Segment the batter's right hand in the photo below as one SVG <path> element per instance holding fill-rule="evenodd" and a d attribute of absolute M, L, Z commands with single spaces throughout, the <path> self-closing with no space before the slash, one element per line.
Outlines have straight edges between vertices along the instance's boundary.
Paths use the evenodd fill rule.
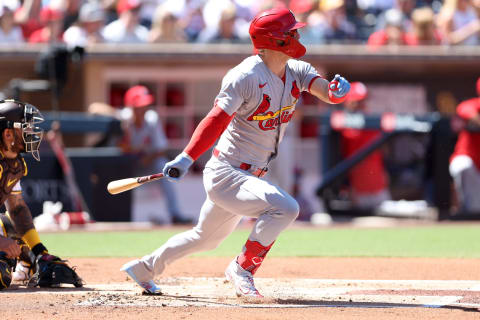
<path fill-rule="evenodd" d="M 16 258 L 20 255 L 21 251 L 20 247 L 15 240 L 8 238 L 0 236 L 0 251 L 2 251 L 6 253 L 8 258 Z"/>
<path fill-rule="evenodd" d="M 188 171 L 189 167 L 193 164 L 194 160 L 187 154 L 184 152 L 180 153 L 175 159 L 165 164 L 163 171 L 164 176 L 168 178 L 170 180 L 178 180 L 184 176 Z M 178 177 L 173 177 L 168 174 L 175 171 L 175 170 L 170 171 L 170 169 L 175 169 L 179 172 Z"/>

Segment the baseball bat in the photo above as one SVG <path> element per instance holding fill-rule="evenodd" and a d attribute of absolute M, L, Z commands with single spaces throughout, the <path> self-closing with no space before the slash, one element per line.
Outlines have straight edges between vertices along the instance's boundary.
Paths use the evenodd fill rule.
<path fill-rule="evenodd" d="M 155 181 L 164 177 L 164 173 L 157 173 L 151 175 L 139 177 L 121 179 L 112 181 L 107 185 L 107 189 L 109 193 L 113 195 L 127 191 L 138 187 L 146 183 L 150 182 Z M 170 168 L 168 172 L 168 176 L 175 178 L 179 176 L 179 171 L 175 168 Z"/>

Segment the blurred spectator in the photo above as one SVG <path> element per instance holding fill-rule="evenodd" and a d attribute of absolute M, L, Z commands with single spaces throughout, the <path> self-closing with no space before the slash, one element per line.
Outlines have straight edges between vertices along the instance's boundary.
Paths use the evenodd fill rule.
<path fill-rule="evenodd" d="M 119 132 L 116 130 L 107 130 L 105 133 L 101 132 L 90 132 L 85 135 L 85 145 L 88 147 L 117 147 L 119 143 L 123 136 L 123 131 Z M 93 102 L 88 106 L 87 113 L 94 115 L 99 115 L 113 118 L 121 121 L 122 117 L 122 111 L 118 107 L 114 107 L 109 104 L 101 102 Z"/>
<path fill-rule="evenodd" d="M 323 13 L 320 9 L 319 2 L 321 1 L 311 1 L 311 8 L 306 7 L 304 6 L 300 8 L 304 10 L 299 10 L 299 8 L 294 6 L 294 10 L 301 11 L 298 15 L 297 13 L 298 20 L 307 23 L 305 27 L 298 30 L 301 36 L 301 42 L 304 44 L 321 44 L 325 43 L 325 37 L 323 33 L 324 28 L 317 27 L 325 23 L 325 17 Z M 295 5 L 298 6 L 298 4 Z"/>
<path fill-rule="evenodd" d="M 411 19 L 411 15 L 414 9 L 416 4 L 416 0 L 395 0 L 393 8 L 400 12 L 401 19 L 400 17 L 402 29 L 406 32 L 411 31 L 412 24 Z M 376 30 L 385 29 L 388 23 L 387 19 L 388 21 L 387 12 L 390 10 L 386 10 L 379 14 L 376 24 Z"/>
<path fill-rule="evenodd" d="M 63 39 L 69 48 L 81 47 L 85 47 L 90 44 L 104 42 L 104 39 L 101 33 L 102 27 L 103 29 L 105 18 L 105 12 L 99 3 L 95 1 L 90 1 L 84 3 L 80 9 L 79 15 L 77 23 L 66 30 L 63 36 Z"/>
<path fill-rule="evenodd" d="M 156 8 L 153 18 L 152 27 L 149 33 L 148 41 L 153 43 L 166 42 L 186 42 L 187 38 L 184 32 L 181 27 L 178 18 L 165 6 L 161 5 Z"/>
<path fill-rule="evenodd" d="M 105 23 L 106 25 L 114 21 L 118 18 L 117 8 L 117 4 L 118 0 L 99 0 L 102 7 L 104 8 L 105 12 Z"/>
<path fill-rule="evenodd" d="M 17 0 L 3 0 L 1 4 L 0 11 L 0 44 L 13 43 L 20 43 L 24 42 L 24 40 L 21 28 L 15 24 L 14 18 L 14 14 L 15 10 L 20 6 Z"/>
<path fill-rule="evenodd" d="M 440 45 L 442 41 L 440 34 L 436 28 L 434 18 L 434 13 L 432 9 L 428 7 L 422 7 L 414 10 L 412 14 L 412 31 L 406 34 L 406 44 L 411 46 L 424 45 Z"/>
<path fill-rule="evenodd" d="M 298 20 L 307 24 L 306 26 L 298 30 L 301 36 L 301 42 L 304 44 L 320 44 L 324 42 L 324 36 L 321 30 L 316 27 L 323 23 L 325 19 L 323 12 L 321 12 L 319 2 L 320 4 L 320 0 L 291 0 L 289 4 L 289 9 L 294 13 Z"/>
<path fill-rule="evenodd" d="M 312 12 L 307 19 L 308 26 L 306 43 L 332 43 L 351 42 L 355 40 L 356 36 L 356 32 L 355 25 L 348 21 L 346 14 L 344 0 L 320 0 L 320 11 Z"/>
<path fill-rule="evenodd" d="M 447 44 L 456 45 L 476 45 L 480 44 L 480 1 L 473 2 L 472 0 L 445 0 L 445 1 L 438 16 L 438 25 Z"/>
<path fill-rule="evenodd" d="M 455 188 L 460 207 L 460 212 L 468 214 L 480 214 L 480 198 L 477 191 L 480 190 L 480 132 L 467 131 L 464 128 L 459 134 L 457 142 L 453 153 L 450 159 L 449 171 L 454 181 Z M 478 78 L 476 85 L 477 93 L 478 97 L 467 100 L 460 103 L 457 108 L 457 115 L 468 124 L 480 129 L 480 78 Z"/>
<path fill-rule="evenodd" d="M 158 172 L 162 172 L 164 165 L 168 161 L 165 154 L 168 144 L 160 121 L 156 112 L 147 108 L 154 103 L 154 98 L 145 86 L 138 85 L 132 87 L 125 93 L 124 100 L 125 107 L 131 109 L 131 116 L 125 124 L 125 134 L 120 145 L 124 152 L 136 156 L 136 165 L 133 167 L 138 168 L 137 175 L 146 175 Z M 167 179 L 161 179 L 155 184 L 161 187 L 164 194 L 170 216 L 173 223 L 191 223 L 191 220 L 185 218 L 180 214 L 176 194 L 171 182 Z M 152 221 L 155 222 L 155 217 L 152 217 Z"/>
<path fill-rule="evenodd" d="M 357 0 L 357 6 L 363 10 L 372 14 L 377 15 L 380 13 L 392 8 L 395 6 L 395 0 Z"/>
<path fill-rule="evenodd" d="M 289 9 L 292 9 L 289 5 L 290 0 L 256 0 L 258 1 L 250 2 L 249 8 L 250 7 L 252 12 L 251 12 L 254 16 L 263 11 L 278 7 L 289 7 Z M 295 4 L 294 6 L 299 6 Z"/>
<path fill-rule="evenodd" d="M 355 207 L 359 209 L 370 210 L 376 208 L 384 201 L 392 199 L 388 187 L 389 184 L 387 173 L 384 166 L 383 159 L 383 155 L 381 150 L 375 151 L 353 168 L 349 173 L 350 194 Z M 359 150 L 381 135 L 380 131 L 374 130 L 342 129 L 341 134 L 342 138 L 341 142 L 342 146 L 343 156 L 348 157 L 354 154 Z M 352 82 L 350 91 L 343 105 L 348 112 L 368 112 L 366 103 L 368 92 L 366 86 L 360 82 Z"/>
<path fill-rule="evenodd" d="M 205 22 L 203 16 L 203 7 L 206 1 L 207 0 L 165 0 L 163 5 L 167 11 L 172 12 L 179 20 L 180 28 L 183 29 L 188 39 L 188 41 L 192 42 L 196 40 L 201 31 L 205 28 Z"/>
<path fill-rule="evenodd" d="M 33 32 L 40 29 L 44 27 L 44 25 L 39 19 L 42 6 L 42 0 L 24 0 L 22 5 L 20 7 L 15 13 L 14 17 L 17 24 L 21 26 L 24 39 L 28 39 Z"/>
<path fill-rule="evenodd" d="M 295 16 L 301 15 L 299 16 L 303 16 L 307 13 L 311 12 L 314 8 L 314 7 L 318 8 L 319 4 L 319 0 L 290 0 L 288 8 L 295 14 Z"/>
<path fill-rule="evenodd" d="M 223 8 L 220 19 L 216 28 L 207 28 L 200 34 L 198 38 L 198 42 L 221 43 L 237 43 L 244 42 L 248 39 L 242 39 L 235 28 L 236 16 L 236 7 L 234 3 L 230 3 L 230 5 Z"/>
<path fill-rule="evenodd" d="M 396 9 L 389 9 L 385 14 L 386 24 L 385 29 L 379 30 L 371 34 L 368 40 L 367 45 L 375 47 L 375 46 L 396 45 L 406 45 L 406 35 L 403 28 L 402 19 L 402 15 L 400 11 Z"/>
<path fill-rule="evenodd" d="M 83 3 L 92 2 L 98 3 L 98 0 L 50 0 L 50 3 L 57 2 L 61 2 L 55 7 L 64 11 L 63 30 L 65 31 L 77 21 L 79 16 L 79 11 Z"/>
<path fill-rule="evenodd" d="M 155 13 L 158 7 L 162 5 L 167 1 L 165 0 L 142 0 L 142 5 L 140 9 L 139 16 L 139 23 L 144 26 L 148 29 L 150 30 L 152 28 L 152 24 L 154 20 Z"/>
<path fill-rule="evenodd" d="M 139 24 L 139 11 L 141 7 L 141 3 L 140 0 L 119 0 L 117 7 L 118 19 L 109 24 L 103 29 L 102 34 L 106 42 L 115 43 L 147 43 L 149 30 L 145 27 Z"/>
<path fill-rule="evenodd" d="M 40 13 L 40 18 L 41 22 L 46 26 L 33 32 L 28 39 L 28 42 L 33 43 L 62 42 L 64 12 L 58 9 L 55 9 L 51 7 L 44 7 Z"/>
<path fill-rule="evenodd" d="M 358 3 L 354 1 L 346 1 L 346 11 L 348 19 L 355 26 L 356 30 L 356 39 L 361 43 L 366 43 L 371 33 L 375 31 L 377 16 L 373 12 L 364 10 L 363 8 L 359 7 Z"/>
<path fill-rule="evenodd" d="M 220 25 L 220 21 L 226 10 L 231 10 L 232 5 L 235 9 L 235 19 L 233 22 L 233 28 L 236 35 L 240 38 L 249 39 L 249 35 L 248 31 L 251 19 L 253 18 L 250 8 L 244 6 L 241 0 L 207 0 L 203 9 L 203 15 L 206 26 L 205 29 L 210 33 L 216 33 L 212 30 L 218 30 Z"/>

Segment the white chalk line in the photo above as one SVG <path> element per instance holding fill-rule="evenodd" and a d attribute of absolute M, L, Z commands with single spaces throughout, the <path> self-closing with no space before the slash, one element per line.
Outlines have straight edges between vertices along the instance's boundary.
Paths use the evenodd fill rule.
<path fill-rule="evenodd" d="M 237 298 L 231 285 L 224 282 L 224 278 L 203 278 L 178 277 L 160 279 L 159 283 L 162 288 L 164 295 L 160 296 L 140 296 L 141 289 L 131 281 L 121 283 L 99 284 L 88 284 L 83 288 L 78 289 L 71 287 L 52 289 L 37 288 L 25 290 L 21 288 L 7 292 L 14 294 L 62 294 L 83 295 L 76 306 L 117 306 L 121 307 L 138 306 L 154 307 L 163 306 L 175 307 L 192 306 L 220 307 L 269 308 L 319 308 L 323 307 L 336 308 L 408 308 L 414 307 L 435 308 L 454 307 L 480 309 L 480 303 L 460 303 L 463 296 L 451 295 L 441 296 L 437 295 L 414 295 L 401 294 L 401 290 L 425 290 L 426 294 L 430 291 L 449 290 L 472 292 L 480 292 L 480 285 L 478 281 L 463 280 L 356 280 L 334 279 L 283 279 L 259 278 L 255 280 L 257 287 L 267 298 L 266 303 L 246 303 Z M 377 290 L 388 290 L 392 293 L 376 293 Z M 361 292 L 369 291 L 368 295 Z"/>

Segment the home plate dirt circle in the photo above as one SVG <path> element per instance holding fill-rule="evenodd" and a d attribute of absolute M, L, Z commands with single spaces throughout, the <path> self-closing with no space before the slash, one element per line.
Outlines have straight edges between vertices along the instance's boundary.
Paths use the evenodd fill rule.
<path fill-rule="evenodd" d="M 80 306 L 132 306 L 153 307 L 158 306 L 179 307 L 192 306 L 262 308 L 317 308 L 321 307 L 362 308 L 451 308 L 480 309 L 480 285 L 478 281 L 448 280 L 341 280 L 301 279 L 282 279 L 260 278 L 256 279 L 256 286 L 266 297 L 261 300 L 248 300 L 237 298 L 231 285 L 222 278 L 173 277 L 161 279 L 162 295 L 142 295 L 140 288 L 131 282 L 89 285 L 76 293 L 82 296 L 75 305 Z M 70 291 L 63 291 L 69 294 L 74 293 Z M 61 290 L 54 293 L 62 294 Z"/>

